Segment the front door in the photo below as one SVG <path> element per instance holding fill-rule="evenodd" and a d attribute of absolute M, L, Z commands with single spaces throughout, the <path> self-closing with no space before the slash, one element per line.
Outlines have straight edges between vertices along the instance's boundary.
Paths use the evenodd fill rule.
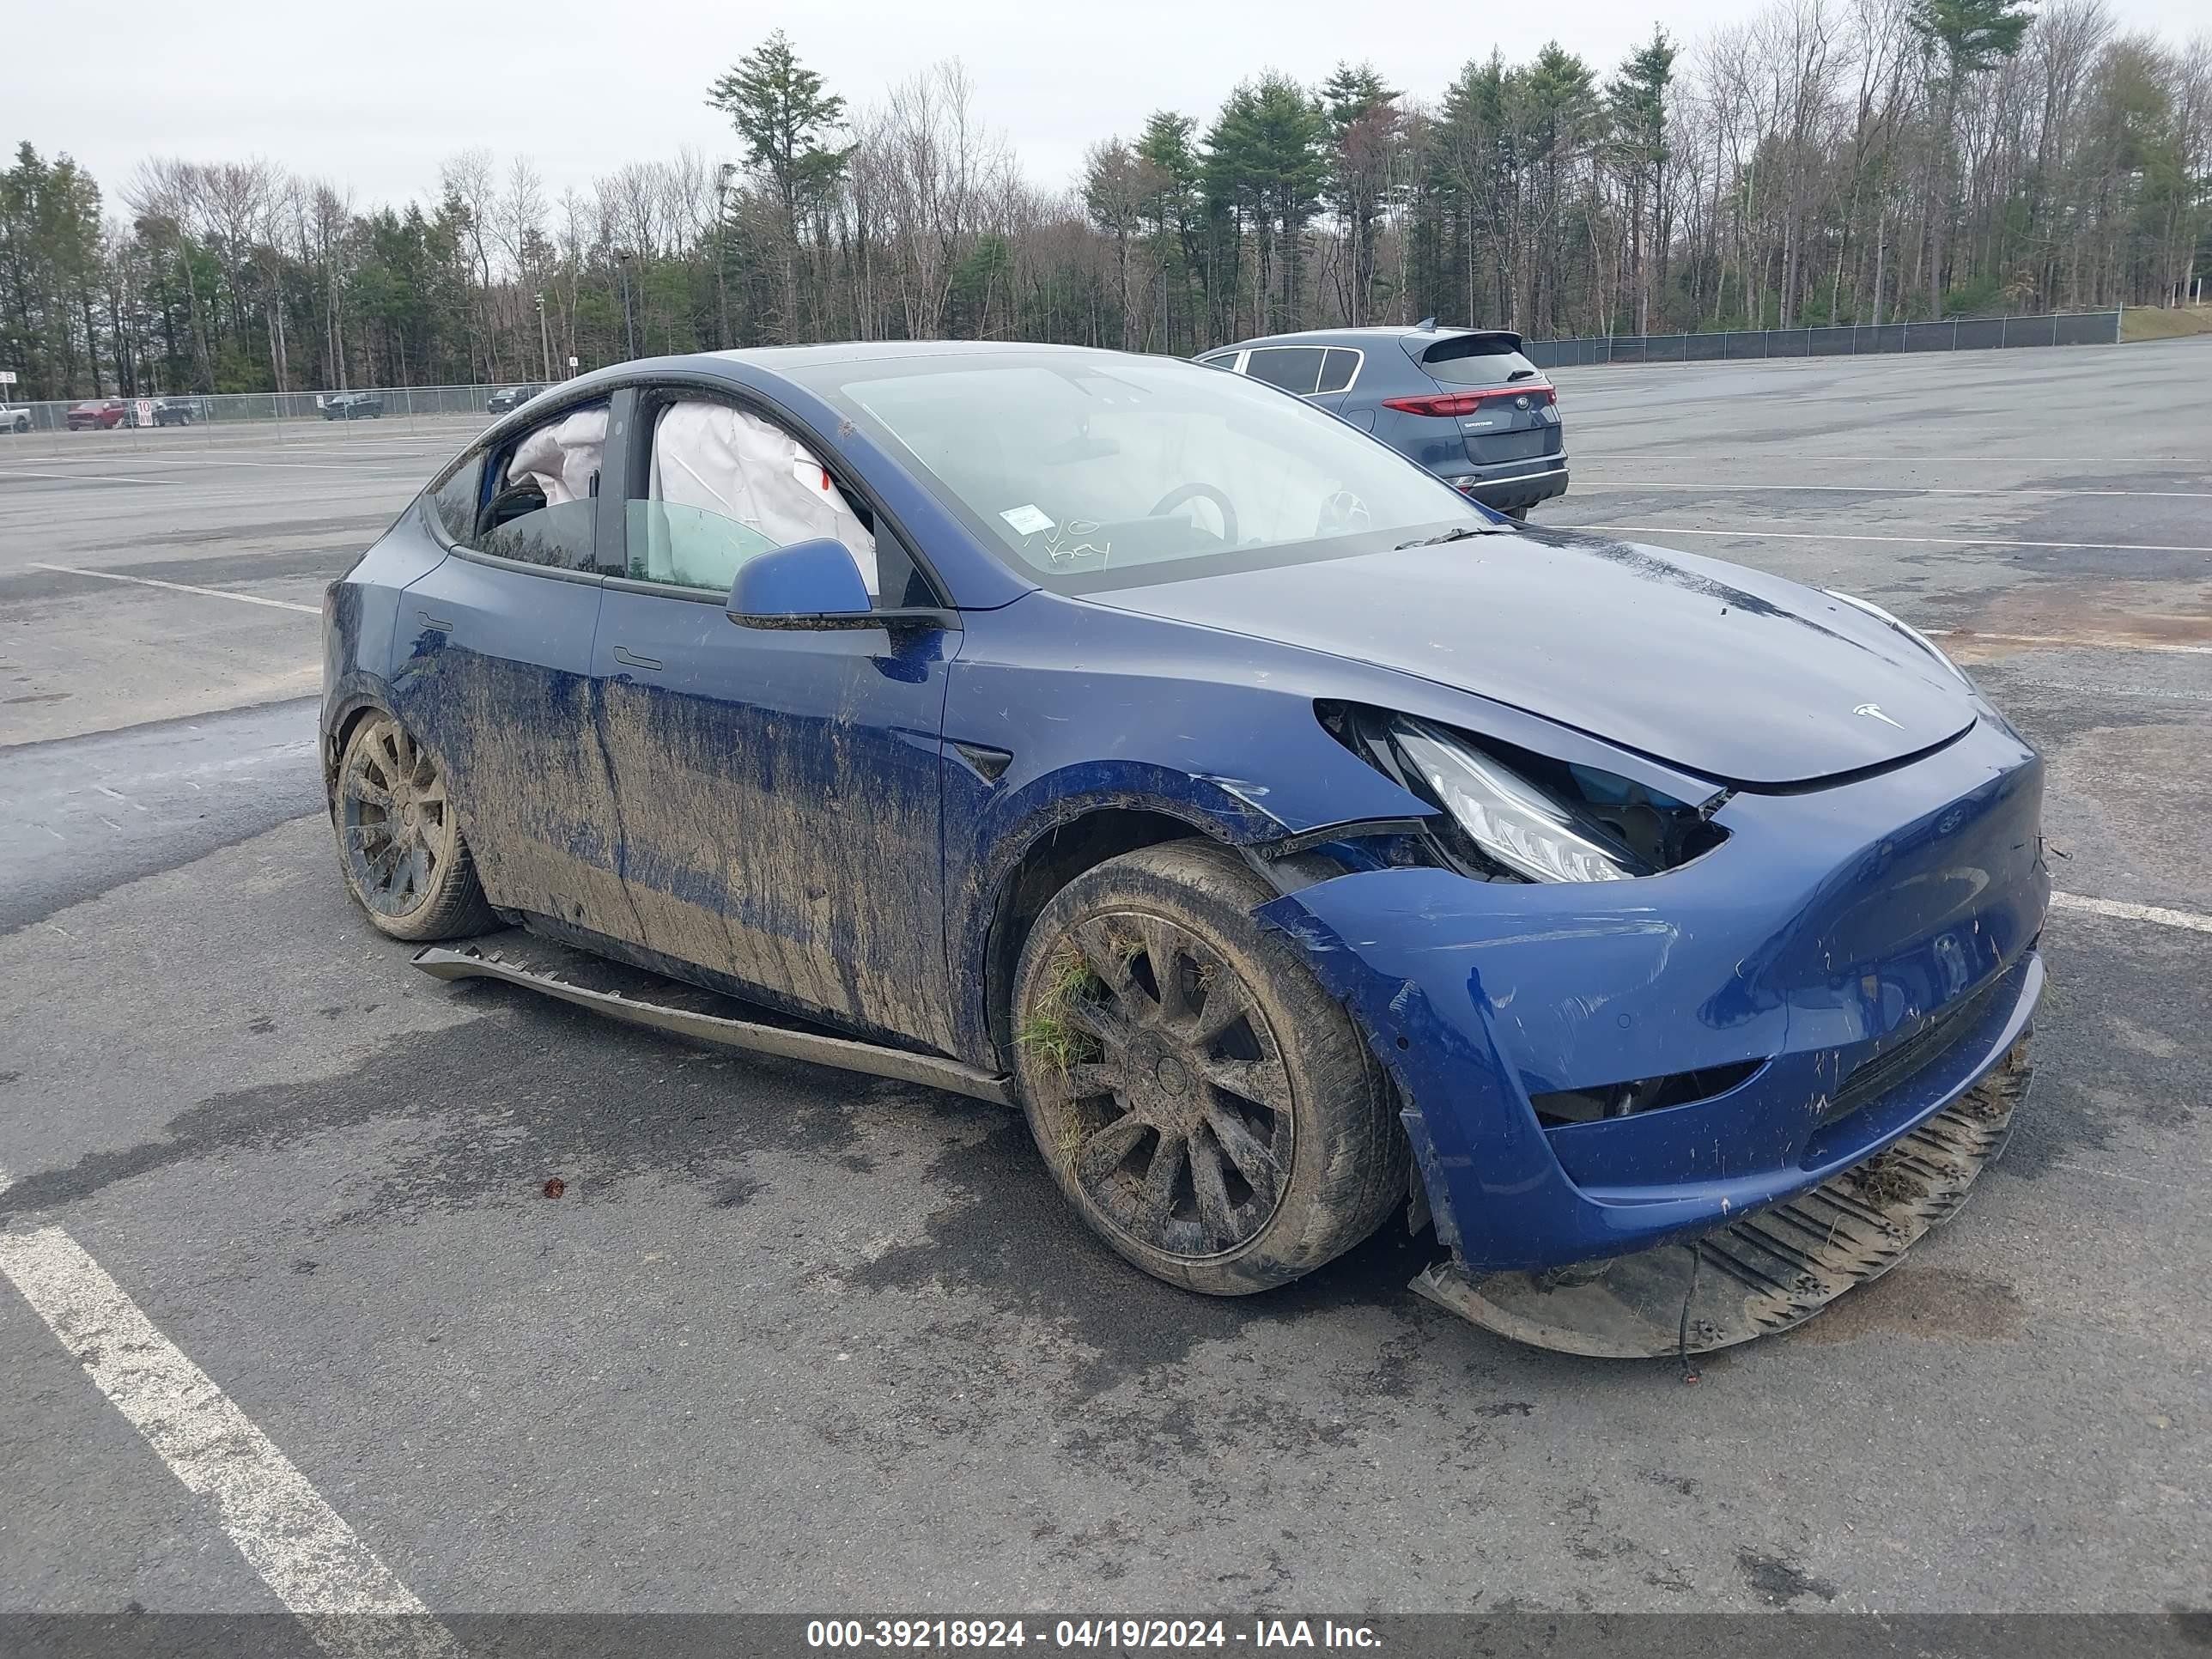
<path fill-rule="evenodd" d="M 619 810 L 620 861 L 638 944 L 726 977 L 755 994 L 886 1036 L 951 1047 L 940 882 L 939 753 L 949 662 L 961 635 L 935 623 L 819 631 L 741 628 L 726 614 L 730 585 L 744 558 L 817 534 L 846 540 L 885 609 L 909 605 L 916 576 L 890 536 L 799 441 L 757 414 L 686 393 L 641 410 L 626 522 L 627 570 L 606 580 L 594 653 L 602 749 Z"/>

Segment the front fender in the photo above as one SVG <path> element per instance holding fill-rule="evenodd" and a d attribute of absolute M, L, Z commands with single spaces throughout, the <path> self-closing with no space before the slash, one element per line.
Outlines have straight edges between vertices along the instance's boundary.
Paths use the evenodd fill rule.
<path fill-rule="evenodd" d="M 1278 838 L 1284 832 L 1278 820 L 1235 792 L 1233 781 L 1200 776 L 1146 763 L 1089 762 L 1066 766 L 1000 792 L 950 747 L 944 763 L 947 805 L 948 873 L 964 869 L 965 878 L 946 884 L 950 983 L 958 988 L 957 1026 L 963 1052 L 988 1059 L 992 1051 L 988 999 L 993 927 L 1024 863 L 1046 838 L 1102 812 L 1133 811 L 1170 819 L 1225 846 L 1249 846 Z"/>

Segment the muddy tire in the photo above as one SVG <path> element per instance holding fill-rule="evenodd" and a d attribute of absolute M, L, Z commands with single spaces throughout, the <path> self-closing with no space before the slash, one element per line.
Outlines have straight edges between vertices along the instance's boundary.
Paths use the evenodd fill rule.
<path fill-rule="evenodd" d="M 1288 941 L 1253 921 L 1250 912 L 1275 895 L 1232 854 L 1207 842 L 1180 842 L 1137 850 L 1080 875 L 1048 902 L 1024 943 L 1013 992 L 1014 1068 L 1031 1132 L 1061 1191 L 1092 1228 L 1127 1260 L 1157 1278 L 1204 1294 L 1246 1295 L 1295 1279 L 1364 1240 L 1406 1195 L 1409 1155 L 1391 1089 L 1346 1011 L 1321 988 Z"/>
<path fill-rule="evenodd" d="M 394 718 L 375 713 L 362 720 L 349 738 L 341 763 L 332 817 L 340 863 L 351 894 L 380 932 L 404 941 L 429 941 L 483 932 L 495 925 L 436 763 Z"/>

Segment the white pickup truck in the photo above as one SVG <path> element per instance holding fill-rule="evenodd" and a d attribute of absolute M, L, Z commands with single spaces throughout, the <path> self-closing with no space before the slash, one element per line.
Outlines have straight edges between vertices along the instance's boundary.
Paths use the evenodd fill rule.
<path fill-rule="evenodd" d="M 0 401 L 0 433 L 27 433 L 31 429 L 32 422 L 31 412 L 28 409 L 19 406 L 12 406 Z"/>

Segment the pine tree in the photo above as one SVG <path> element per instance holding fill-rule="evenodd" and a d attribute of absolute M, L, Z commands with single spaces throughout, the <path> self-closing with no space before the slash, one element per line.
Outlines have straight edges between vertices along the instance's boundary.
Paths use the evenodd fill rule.
<path fill-rule="evenodd" d="M 1653 289 L 1664 289 L 1670 228 L 1667 210 L 1666 172 L 1670 157 L 1667 140 L 1668 102 L 1676 51 L 1662 27 L 1655 27 L 1650 40 L 1625 58 L 1607 94 L 1612 154 L 1628 186 L 1629 265 L 1636 298 L 1636 331 L 1648 335 Z"/>
<path fill-rule="evenodd" d="M 1962 84 L 1966 76 L 1984 73 L 2017 52 L 2033 16 L 2028 0 L 1914 0 L 1908 20 L 1925 53 L 1935 96 L 1936 130 L 1933 150 L 1936 174 L 1926 204 L 1929 228 L 1928 283 L 1931 319 L 1943 316 L 1946 284 L 1946 229 L 1959 210 L 1956 171 L 1956 137 Z"/>
<path fill-rule="evenodd" d="M 1370 63 L 1355 66 L 1341 64 L 1321 88 L 1322 107 L 1327 123 L 1329 149 L 1324 200 L 1344 224 L 1350 246 L 1350 269 L 1343 293 L 1344 310 L 1352 326 L 1370 321 L 1375 286 L 1376 227 L 1391 182 L 1393 155 L 1403 131 L 1397 91 L 1386 86 Z"/>
<path fill-rule="evenodd" d="M 744 143 L 747 166 L 769 181 L 781 205 L 787 234 L 784 329 L 787 340 L 799 337 L 798 264 L 804 217 L 831 196 L 844 176 L 852 151 L 825 142 L 844 123 L 845 100 L 827 93 L 822 76 L 801 65 L 787 37 L 779 29 L 711 85 L 708 103 L 728 115 Z"/>

